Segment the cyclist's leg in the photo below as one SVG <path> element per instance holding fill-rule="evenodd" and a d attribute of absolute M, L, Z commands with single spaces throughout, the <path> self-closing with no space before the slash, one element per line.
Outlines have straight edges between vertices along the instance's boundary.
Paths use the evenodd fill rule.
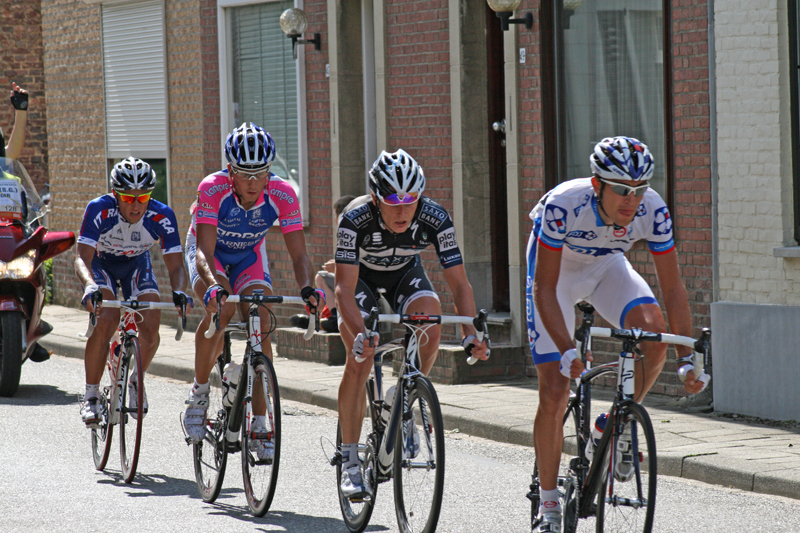
<path fill-rule="evenodd" d="M 418 314 L 441 315 L 441 304 L 433 287 L 422 266 L 421 262 L 418 257 L 413 267 L 408 270 L 396 285 L 388 290 L 390 304 L 402 314 Z M 421 360 L 420 371 L 427 376 L 436 360 L 441 334 L 441 325 L 434 325 L 426 328 L 424 333 L 419 339 L 420 344 L 419 351 Z"/>
<path fill-rule="evenodd" d="M 208 309 L 204 307 L 205 314 L 198 327 L 195 337 L 195 378 L 198 384 L 204 384 L 208 382 L 208 378 L 217 358 L 221 352 L 224 340 L 224 329 L 230 321 L 236 310 L 235 306 L 225 305 L 220 312 L 220 329 L 209 339 L 205 338 L 205 333 L 212 322 L 212 315 Z M 226 275 L 224 266 L 215 255 L 216 280 L 229 294 L 234 294 Z M 207 287 L 203 279 L 198 277 L 193 287 L 197 300 L 202 303 Z"/>
<path fill-rule="evenodd" d="M 122 295 L 124 300 L 135 297 L 142 301 L 161 302 L 149 252 L 145 253 L 135 258 L 136 266 L 128 271 L 127 275 L 121 280 Z M 143 369 L 147 370 L 160 343 L 159 328 L 161 312 L 155 309 L 141 312 L 142 318 L 138 325 L 140 333 L 139 339 L 141 350 Z"/>
<path fill-rule="evenodd" d="M 647 283 L 633 268 L 623 254 L 615 254 L 604 268 L 604 275 L 591 297 L 591 302 L 602 316 L 614 326 L 628 328 L 634 327 L 653 332 L 666 332 L 664 316 L 651 289 Z M 640 402 L 656 381 L 664 365 L 666 358 L 667 345 L 660 343 L 642 343 L 641 349 L 645 356 L 641 364 L 636 364 L 636 400 Z"/>

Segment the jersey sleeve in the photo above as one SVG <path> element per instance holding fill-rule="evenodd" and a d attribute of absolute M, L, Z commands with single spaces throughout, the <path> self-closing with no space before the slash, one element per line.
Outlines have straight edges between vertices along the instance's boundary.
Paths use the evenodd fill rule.
<path fill-rule="evenodd" d="M 197 198 L 197 205 L 195 213 L 195 224 L 209 224 L 216 227 L 218 224 L 219 212 L 221 199 L 230 187 L 229 183 L 221 183 L 217 180 L 207 178 L 202 181 L 198 187 Z"/>
<path fill-rule="evenodd" d="M 108 217 L 108 210 L 103 208 L 99 199 L 95 199 L 88 204 L 84 214 L 77 242 L 80 244 L 86 244 L 96 249 L 100 238 L 102 222 Z"/>
<path fill-rule="evenodd" d="M 447 215 L 436 234 L 434 244 L 435 249 L 443 269 L 449 268 L 463 264 L 463 258 L 458 245 L 457 241 L 455 228 L 451 219 L 444 209 L 441 211 Z"/>
<path fill-rule="evenodd" d="M 646 202 L 645 206 L 648 211 L 652 212 L 652 216 L 648 218 L 650 225 L 650 233 L 646 237 L 647 244 L 652 254 L 657 255 L 665 254 L 671 252 L 674 248 L 673 226 L 671 217 L 668 208 L 660 196 L 656 196 L 655 200 Z"/>
<path fill-rule="evenodd" d="M 337 233 L 337 246 L 335 256 L 335 260 L 337 264 L 342 264 L 359 265 L 359 256 L 358 252 L 360 241 L 358 234 L 357 227 L 353 221 L 346 216 L 342 216 L 339 221 Z"/>
<path fill-rule="evenodd" d="M 540 217 L 539 224 L 539 232 L 538 237 L 541 244 L 549 249 L 557 251 L 562 249 L 567 235 L 568 219 L 569 211 L 560 204 L 558 196 L 550 194 L 537 213 L 536 208 L 532 214 L 535 217 Z"/>
<path fill-rule="evenodd" d="M 162 210 L 152 218 L 157 224 L 162 251 L 164 255 L 174 253 L 182 253 L 182 248 L 178 228 L 177 220 L 173 210 L 167 206 L 164 205 Z"/>
<path fill-rule="evenodd" d="M 270 198 L 276 207 L 282 233 L 285 234 L 303 229 L 303 224 L 299 201 L 293 188 L 289 182 L 273 175 L 270 180 L 269 187 Z"/>

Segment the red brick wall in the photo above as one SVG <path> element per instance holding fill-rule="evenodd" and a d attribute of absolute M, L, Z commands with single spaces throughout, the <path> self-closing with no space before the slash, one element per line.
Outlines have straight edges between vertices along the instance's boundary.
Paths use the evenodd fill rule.
<path fill-rule="evenodd" d="M 0 7 L 0 66 L 0 126 L 4 132 L 6 145 L 13 129 L 15 114 L 14 109 L 8 98 L 13 81 L 30 93 L 26 139 L 20 160 L 38 187 L 49 181 L 48 164 L 47 121 L 42 41 L 42 27 L 41 4 L 39 0 L 5 0 Z"/>

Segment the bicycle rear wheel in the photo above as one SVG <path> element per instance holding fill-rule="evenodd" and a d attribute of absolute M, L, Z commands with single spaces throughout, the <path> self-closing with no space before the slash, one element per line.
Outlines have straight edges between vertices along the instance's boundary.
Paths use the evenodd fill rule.
<path fill-rule="evenodd" d="M 363 480 L 369 487 L 367 496 L 360 500 L 352 500 L 342 494 L 341 489 L 342 463 L 336 464 L 336 479 L 338 496 L 344 522 L 348 530 L 352 533 L 362 533 L 368 525 L 373 511 L 378 485 L 376 474 L 377 443 L 370 432 L 365 444 L 359 444 L 359 456 L 363 469 Z M 337 431 L 336 444 L 337 450 L 341 450 L 342 441 L 341 436 L 341 425 L 337 423 Z M 371 432 L 371 427 L 366 431 Z"/>
<path fill-rule="evenodd" d="M 249 415 L 243 419 L 242 444 L 242 465 L 245 491 L 249 507 L 255 516 L 264 516 L 270 507 L 275 492 L 279 468 L 281 433 L 281 413 L 278 383 L 272 362 L 262 354 L 255 354 L 252 363 L 256 373 L 253 383 L 253 395 L 258 387 L 262 392 L 267 405 L 266 420 L 267 438 L 274 444 L 274 455 L 271 460 L 261 460 L 256 452 L 251 445 L 254 435 L 252 431 L 253 420 L 252 403 L 249 404 Z"/>
<path fill-rule="evenodd" d="M 224 365 L 224 359 L 221 355 L 217 360 L 209 377 L 210 386 L 206 433 L 205 438 L 200 442 L 193 444 L 193 459 L 197 485 L 202 499 L 206 502 L 210 503 L 215 501 L 219 494 L 222 486 L 227 462 L 226 433 L 228 417 L 228 411 L 223 404 L 222 378 Z"/>
<path fill-rule="evenodd" d="M 441 508 L 444 479 L 445 459 L 443 422 L 438 398 L 431 382 L 423 376 L 417 376 L 412 382 L 408 392 L 408 411 L 404 412 L 402 426 L 397 432 L 394 460 L 394 485 L 396 514 L 401 532 L 418 532 L 431 533 L 436 530 Z M 398 390 L 395 401 L 400 397 Z"/>
<path fill-rule="evenodd" d="M 606 474 L 597 498 L 597 514 L 596 531 L 600 533 L 604 532 L 623 533 L 643 532 L 648 533 L 652 531 L 656 499 L 657 463 L 655 436 L 651 421 L 644 407 L 636 403 L 629 403 L 621 408 L 620 415 L 623 425 L 630 436 L 632 449 L 630 453 L 633 463 L 633 468 L 617 470 L 617 458 L 612 456 L 619 445 L 619 435 L 613 435 L 605 452 L 605 460 L 612 466 Z M 610 420 L 606 430 L 610 429 Z"/>
<path fill-rule="evenodd" d="M 100 396 L 102 419 L 99 427 L 91 429 L 91 441 L 93 458 L 96 470 L 104 470 L 110 455 L 113 433 L 113 426 L 110 422 L 110 418 L 109 405 L 113 390 L 114 383 L 111 381 L 110 372 L 108 368 L 103 373 L 100 384 Z"/>
<path fill-rule="evenodd" d="M 140 453 L 141 439 L 144 415 L 144 380 L 142 364 L 141 350 L 138 338 L 132 337 L 126 341 L 123 349 L 129 360 L 122 377 L 122 388 L 120 392 L 120 448 L 122 472 L 124 483 L 131 483 L 135 475 Z M 135 370 L 138 380 L 137 392 L 135 400 L 136 404 L 135 408 L 130 407 L 131 402 L 129 385 L 131 374 Z"/>

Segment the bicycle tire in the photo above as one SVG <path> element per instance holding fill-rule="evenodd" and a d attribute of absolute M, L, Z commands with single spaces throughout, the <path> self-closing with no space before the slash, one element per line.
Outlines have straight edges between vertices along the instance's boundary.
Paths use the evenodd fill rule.
<path fill-rule="evenodd" d="M 110 371 L 107 367 L 102 376 L 100 384 L 99 383 L 102 419 L 99 427 L 91 429 L 91 442 L 93 459 L 96 470 L 101 471 L 105 469 L 110 455 L 113 437 L 113 430 L 114 426 L 110 423 L 109 410 L 110 398 L 112 394 L 115 383 L 111 381 Z"/>
<path fill-rule="evenodd" d="M 281 436 L 281 411 L 278 382 L 272 362 L 262 354 L 258 353 L 253 356 L 252 364 L 255 371 L 253 387 L 262 387 L 265 399 L 272 412 L 272 419 L 267 415 L 267 431 L 271 436 L 274 447 L 274 456 L 271 462 L 259 461 L 256 453 L 250 450 L 252 417 L 243 418 L 241 455 L 244 485 L 248 505 L 252 513 L 258 517 L 264 516 L 271 505 L 275 492 L 279 469 Z"/>
<path fill-rule="evenodd" d="M 611 468 L 606 470 L 597 498 L 597 509 L 596 532 L 627 533 L 639 532 L 648 533 L 652 532 L 656 498 L 657 468 L 657 459 L 653 426 L 648 414 L 644 407 L 634 401 L 620 407 L 619 415 L 623 421 L 623 426 L 631 427 L 631 435 L 633 463 L 633 474 L 630 480 L 622 482 L 617 479 L 617 475 L 608 473 L 616 469 L 616 460 L 611 454 L 617 449 L 618 435 L 614 433 L 603 453 Z M 642 501 L 638 494 L 646 495 L 646 500 Z M 636 502 L 631 506 L 630 501 Z"/>
<path fill-rule="evenodd" d="M 144 375 L 140 344 L 137 337 L 130 337 L 125 343 L 123 350 L 130 359 L 122 377 L 122 388 L 120 392 L 120 420 L 119 424 L 120 434 L 120 451 L 123 481 L 131 484 L 135 475 L 139 460 L 144 414 Z M 129 384 L 132 368 L 136 371 L 139 385 L 137 389 L 137 406 L 135 410 L 129 408 Z"/>
<path fill-rule="evenodd" d="M 378 487 L 376 475 L 377 469 L 377 449 L 378 445 L 373 433 L 369 434 L 364 445 L 359 444 L 359 454 L 361 463 L 364 467 L 364 480 L 370 486 L 371 494 L 360 501 L 351 500 L 341 493 L 341 485 L 342 465 L 340 461 L 336 465 L 336 480 L 338 497 L 343 519 L 348 530 L 352 533 L 362 533 L 368 525 L 373 511 Z M 341 434 L 341 426 L 340 421 L 337 425 L 336 449 L 341 450 L 342 441 Z"/>
<path fill-rule="evenodd" d="M 436 530 L 441 509 L 444 484 L 445 464 L 444 430 L 440 406 L 436 392 L 430 381 L 425 376 L 418 376 L 413 379 L 408 390 L 408 412 L 404 413 L 402 418 L 403 424 L 397 431 L 393 468 L 394 479 L 395 508 L 400 531 L 406 533 L 416 532 L 431 533 Z M 411 420 L 418 435 L 418 454 L 410 454 L 409 448 L 416 447 L 408 440 L 414 441 L 413 436 L 408 434 L 406 420 Z M 395 402 L 400 397 L 398 389 Z"/>
<path fill-rule="evenodd" d="M 223 395 L 222 384 L 222 378 L 224 366 L 224 355 L 220 355 L 212 369 L 209 379 L 210 386 L 207 419 L 206 435 L 202 441 L 193 444 L 193 458 L 196 481 L 201 497 L 206 503 L 213 503 L 219 495 L 223 483 L 227 462 L 226 434 L 228 417 L 228 410 L 222 402 Z"/>

